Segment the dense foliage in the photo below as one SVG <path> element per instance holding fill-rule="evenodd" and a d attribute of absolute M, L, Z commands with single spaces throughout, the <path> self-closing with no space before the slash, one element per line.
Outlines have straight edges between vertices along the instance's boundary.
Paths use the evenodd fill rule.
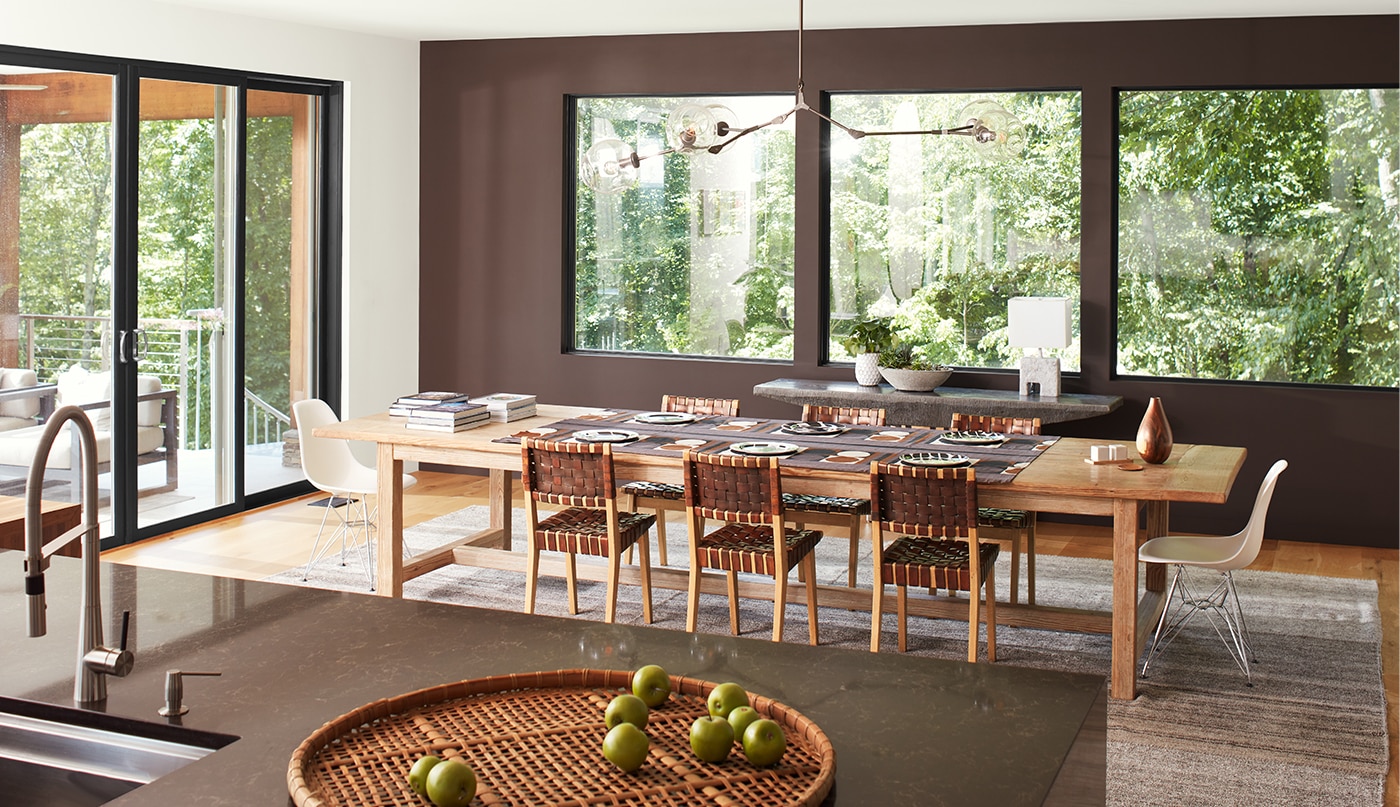
<path fill-rule="evenodd" d="M 1120 98 L 1118 361 L 1121 372 L 1149 375 L 1394 387 L 1397 383 L 1400 297 L 1400 154 L 1400 114 L 1396 89 L 1124 92 Z"/>

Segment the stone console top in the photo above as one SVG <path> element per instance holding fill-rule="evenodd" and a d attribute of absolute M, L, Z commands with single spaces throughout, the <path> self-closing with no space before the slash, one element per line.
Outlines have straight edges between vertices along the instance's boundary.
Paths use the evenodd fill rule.
<path fill-rule="evenodd" d="M 1109 413 L 1123 404 L 1120 396 L 1065 394 L 1056 397 L 1029 398 L 1013 391 L 941 387 L 931 392 L 903 392 L 885 383 L 875 386 L 864 386 L 851 381 L 829 381 L 798 379 L 778 379 L 756 385 L 753 391 L 755 395 L 801 406 L 805 404 L 886 409 L 887 423 L 894 425 L 915 425 L 947 427 L 954 412 L 994 416 L 1038 417 L 1046 424 L 1095 417 Z"/>

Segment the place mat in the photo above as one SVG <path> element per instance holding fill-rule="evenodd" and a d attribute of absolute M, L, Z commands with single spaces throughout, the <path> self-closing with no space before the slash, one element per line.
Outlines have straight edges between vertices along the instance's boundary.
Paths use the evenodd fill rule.
<path fill-rule="evenodd" d="M 793 443 L 802 450 L 779 458 L 782 465 L 867 473 L 871 461 L 897 463 L 901 454 L 916 452 L 953 452 L 970 458 L 979 484 L 1005 484 L 1059 438 L 1039 435 L 1006 435 L 1004 441 L 989 445 L 949 445 L 939 440 L 947 430 L 930 428 L 853 426 L 838 435 L 801 435 L 784 431 L 782 427 L 792 421 L 748 419 L 724 416 L 701 416 L 695 422 L 680 424 L 652 424 L 635 421 L 639 411 L 607 410 L 579 418 L 561 420 L 539 428 L 496 439 L 499 443 L 515 443 L 523 436 L 542 436 L 552 440 L 570 440 L 575 433 L 611 428 L 636 432 L 641 436 L 637 441 L 613 444 L 614 454 L 637 453 L 679 454 L 689 449 L 705 452 L 723 452 L 737 442 L 770 442 Z"/>
<path fill-rule="evenodd" d="M 817 724 L 777 701 L 750 693 L 752 708 L 783 726 L 788 748 L 778 763 L 761 769 L 750 764 L 737 748 L 724 763 L 706 763 L 695 757 L 688 744 L 691 723 L 707 712 L 706 698 L 715 683 L 672 675 L 672 697 L 650 712 L 646 732 L 651 743 L 646 763 L 630 775 L 617 769 L 602 755 L 605 709 L 613 697 L 630 689 L 631 670 L 561 670 L 479 678 L 437 686 L 370 703 L 325 724 L 300 744 L 290 759 L 287 775 L 289 793 L 298 807 L 417 804 L 424 801 L 410 790 L 407 774 L 415 761 L 426 754 L 462 758 L 477 772 L 477 798 L 484 803 L 531 804 L 554 803 L 689 805 L 712 802 L 702 794 L 720 792 L 737 804 L 820 804 L 834 784 L 836 753 Z"/>

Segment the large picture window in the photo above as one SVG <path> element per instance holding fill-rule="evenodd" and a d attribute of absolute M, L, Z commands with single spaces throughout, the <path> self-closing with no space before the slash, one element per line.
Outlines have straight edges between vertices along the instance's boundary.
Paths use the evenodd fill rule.
<path fill-rule="evenodd" d="M 973 101 L 990 97 L 1025 123 L 1025 138 L 1020 154 L 994 163 L 987 160 L 960 136 L 899 136 L 852 139 L 835 130 L 831 136 L 830 233 L 828 357 L 836 361 L 852 359 L 841 340 L 854 321 L 871 317 L 891 317 L 899 340 L 927 361 L 965 367 L 1014 367 L 1022 351 L 1007 345 L 1007 299 L 1017 296 L 1062 296 L 1072 298 L 1078 321 L 1080 212 L 1080 95 L 1076 92 L 843 94 L 830 96 L 831 116 L 848 125 L 871 130 L 909 131 L 959 125 L 959 113 Z M 1079 368 L 1078 324 L 1073 345 L 1057 353 L 1066 369 Z"/>
<path fill-rule="evenodd" d="M 1119 93 L 1117 352 L 1118 372 L 1135 375 L 1396 387 L 1400 299 L 1397 158 L 1397 90 L 1393 89 L 1135 91 Z"/>
<path fill-rule="evenodd" d="M 746 136 L 719 154 L 674 155 L 641 161 L 638 186 L 623 194 L 599 194 L 578 182 L 574 214 L 574 349 L 753 359 L 792 358 L 794 191 L 794 138 L 791 122 Z M 618 138 L 634 146 L 641 155 L 655 154 L 667 148 L 663 128 L 668 112 L 680 102 L 723 103 L 743 121 L 763 121 L 782 110 L 783 100 L 768 96 L 726 96 L 722 98 L 591 97 L 575 99 L 576 156 L 602 138 Z"/>

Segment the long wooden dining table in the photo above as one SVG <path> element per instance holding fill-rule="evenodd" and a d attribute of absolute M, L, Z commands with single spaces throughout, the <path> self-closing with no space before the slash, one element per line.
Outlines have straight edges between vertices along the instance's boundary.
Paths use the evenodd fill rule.
<path fill-rule="evenodd" d="M 378 594 L 402 598 L 404 581 L 452 563 L 524 572 L 525 554 L 511 547 L 512 476 L 521 469 L 520 448 L 510 436 L 581 418 L 605 420 L 621 411 L 575 406 L 540 405 L 534 418 L 447 433 L 408 429 L 404 420 L 381 413 L 316 428 L 315 436 L 375 443 L 379 483 L 377 524 L 381 543 L 376 560 Z M 1087 464 L 1091 439 L 1059 437 L 1004 483 L 979 485 L 979 504 L 1040 512 L 1111 517 L 1113 525 L 1112 612 L 998 602 L 998 622 L 1012 626 L 1112 634 L 1110 697 L 1130 700 L 1136 696 L 1136 660 L 1164 604 L 1165 568 L 1149 563 L 1141 576 L 1136 550 L 1143 540 L 1167 533 L 1170 502 L 1225 503 L 1246 455 L 1241 447 L 1177 444 L 1166 462 L 1130 472 L 1116 466 Z M 403 552 L 403 468 L 406 461 L 486 470 L 489 477 L 489 528 L 405 559 Z M 783 463 L 783 487 L 787 492 L 869 497 L 868 463 Z M 680 450 L 614 453 L 618 478 L 681 483 Z M 910 614 L 967 620 L 965 600 L 931 595 L 909 599 Z M 820 605 L 869 611 L 869 593 L 840 586 L 818 586 Z M 653 586 L 685 589 L 689 571 L 670 567 L 652 569 Z M 756 440 L 750 429 L 768 427 L 769 437 L 788 439 L 770 428 L 782 422 L 746 419 L 731 441 Z M 772 598 L 772 586 L 744 581 L 740 593 L 745 597 Z M 577 571 L 581 578 L 603 580 L 603 565 L 580 563 Z M 706 574 L 702 591 L 725 594 L 724 578 Z M 545 559 L 541 573 L 563 574 L 562 560 Z M 703 450 L 723 450 L 722 442 L 710 435 Z M 636 569 L 624 570 L 623 583 L 636 582 Z M 795 602 L 804 595 L 799 587 L 789 594 Z"/>

